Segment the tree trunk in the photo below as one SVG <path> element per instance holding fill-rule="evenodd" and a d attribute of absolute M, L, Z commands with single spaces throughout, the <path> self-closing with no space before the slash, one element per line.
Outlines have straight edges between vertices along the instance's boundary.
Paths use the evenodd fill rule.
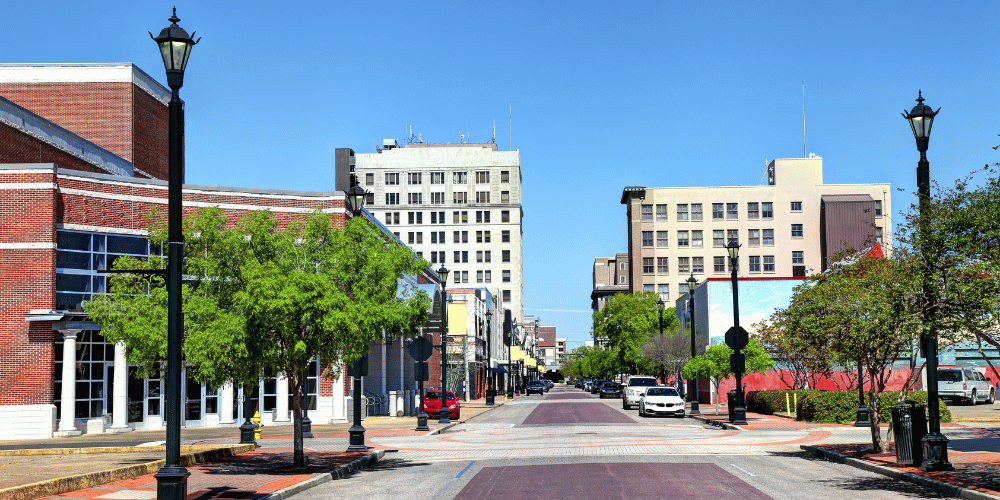
<path fill-rule="evenodd" d="M 874 380 L 872 386 L 868 393 L 869 405 L 869 417 L 873 449 L 873 453 L 881 453 L 884 451 L 880 433 L 879 416 L 881 408 L 881 400 L 880 395 L 874 389 Z"/>
<path fill-rule="evenodd" d="M 304 448 L 302 422 L 302 400 L 301 396 L 302 392 L 302 370 L 299 370 L 288 378 L 291 383 L 291 392 L 293 404 L 293 427 L 294 467 L 301 468 L 305 467 L 304 454 Z"/>

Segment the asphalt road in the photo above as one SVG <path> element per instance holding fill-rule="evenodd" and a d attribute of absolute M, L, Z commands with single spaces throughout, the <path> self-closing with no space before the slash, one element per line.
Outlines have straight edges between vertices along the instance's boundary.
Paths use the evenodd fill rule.
<path fill-rule="evenodd" d="M 866 498 L 893 499 L 942 498 L 930 490 L 849 467 L 807 457 L 798 447 L 802 443 L 863 442 L 866 429 L 842 428 L 803 430 L 729 431 L 707 426 L 688 418 L 639 418 L 636 410 L 622 410 L 620 400 L 600 400 L 571 387 L 557 387 L 546 395 L 519 399 L 457 426 L 442 435 L 383 437 L 374 441 L 378 448 L 387 450 L 384 462 L 341 480 L 329 482 L 296 495 L 295 500 L 355 498 L 514 499 L 608 499 L 633 498 L 750 499 L 847 499 Z"/>

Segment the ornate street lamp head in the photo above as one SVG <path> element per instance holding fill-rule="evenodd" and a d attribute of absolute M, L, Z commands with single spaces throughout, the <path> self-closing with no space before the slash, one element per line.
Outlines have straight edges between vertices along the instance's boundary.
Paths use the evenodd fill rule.
<path fill-rule="evenodd" d="M 491 321 L 493 315 L 492 310 L 487 310 L 485 314 L 485 317 L 487 325 L 488 325 L 492 322 Z"/>
<path fill-rule="evenodd" d="M 926 152 L 934 118 L 941 108 L 939 107 L 935 112 L 930 106 L 923 104 L 922 92 L 918 90 L 917 106 L 916 104 L 909 113 L 901 113 L 909 122 L 917 144 L 918 150 L 922 152 Z"/>
<path fill-rule="evenodd" d="M 348 190 L 347 195 L 348 201 L 350 205 L 350 209 L 354 217 L 356 217 L 360 215 L 363 209 L 366 199 L 367 193 L 364 189 L 357 185 L 355 185 Z"/>
<path fill-rule="evenodd" d="M 728 251 L 730 258 L 734 261 L 738 259 L 739 249 L 741 246 L 736 239 L 730 239 L 726 247 Z"/>
<path fill-rule="evenodd" d="M 156 38 L 149 32 L 151 38 L 158 44 L 167 74 L 169 88 L 178 89 L 183 86 L 183 76 L 191 50 L 201 39 L 193 40 L 194 32 L 190 35 L 176 23 L 181 20 L 176 16 L 176 8 L 174 7 L 172 16 L 168 19 L 172 24 L 162 30 Z"/>
<path fill-rule="evenodd" d="M 694 277 L 693 274 L 693 270 L 692 273 L 690 277 L 686 280 L 688 285 L 688 289 L 689 293 L 693 294 L 697 285 L 697 281 Z"/>
<path fill-rule="evenodd" d="M 443 265 L 437 270 L 437 273 L 441 279 L 442 287 L 446 286 L 448 276 L 450 271 Z"/>
<path fill-rule="evenodd" d="M 662 299 L 662 296 L 657 302 L 658 309 L 661 314 L 665 309 L 665 303 Z"/>

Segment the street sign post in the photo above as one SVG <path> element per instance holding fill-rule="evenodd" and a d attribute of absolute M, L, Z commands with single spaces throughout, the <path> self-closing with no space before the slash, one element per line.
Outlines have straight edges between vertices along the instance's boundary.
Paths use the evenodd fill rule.
<path fill-rule="evenodd" d="M 433 349 L 431 342 L 421 336 L 416 338 L 409 344 L 409 352 L 412 358 L 417 361 L 420 362 L 426 361 L 431 356 Z"/>
<path fill-rule="evenodd" d="M 745 355 L 741 353 L 734 353 L 730 355 L 730 370 L 734 373 L 745 373 Z"/>
<path fill-rule="evenodd" d="M 725 332 L 725 341 L 726 345 L 735 350 L 739 350 L 745 348 L 748 343 L 749 336 L 747 331 L 742 326 L 734 326 Z"/>

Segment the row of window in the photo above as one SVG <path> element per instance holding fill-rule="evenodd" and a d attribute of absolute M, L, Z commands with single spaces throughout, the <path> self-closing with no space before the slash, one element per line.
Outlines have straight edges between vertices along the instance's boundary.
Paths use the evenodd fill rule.
<path fill-rule="evenodd" d="M 492 263 L 492 251 L 486 250 L 476 251 L 476 262 L 481 263 Z M 469 263 L 469 251 L 462 251 L 458 250 L 453 252 L 453 258 L 452 263 Z M 435 250 L 430 252 L 430 263 L 446 264 L 445 251 L 439 251 Z M 501 263 L 507 263 L 511 262 L 511 250 L 501 250 Z M 419 244 L 422 240 L 422 233 L 409 233 L 412 240 L 410 244 Z M 422 258 L 425 254 L 421 251 L 417 251 L 416 255 Z"/>
<path fill-rule="evenodd" d="M 747 220 L 774 219 L 773 202 L 746 202 Z M 739 220 L 739 203 L 712 203 L 712 221 Z M 645 204 L 640 206 L 641 221 L 668 221 L 668 204 Z M 696 204 L 676 204 L 676 221 L 703 221 L 703 204 Z M 802 211 L 802 201 L 791 201 L 789 210 L 794 213 Z M 882 200 L 875 200 L 875 216 L 882 217 Z"/>
<path fill-rule="evenodd" d="M 463 224 L 469 222 L 469 211 L 452 211 L 452 224 Z M 402 212 L 385 212 L 385 225 L 399 225 L 401 220 L 400 216 Z M 430 224 L 446 224 L 445 211 L 439 211 L 437 212 L 430 212 Z M 419 225 L 423 224 L 423 212 L 407 212 L 407 218 L 408 224 L 415 224 Z M 491 211 L 475 211 L 475 223 L 491 223 Z M 505 223 L 510 221 L 510 210 L 501 210 L 501 222 Z"/>
<path fill-rule="evenodd" d="M 677 274 L 691 274 L 705 274 L 705 257 L 677 257 Z M 753 273 L 775 273 L 775 256 L 771 255 L 755 256 L 747 256 L 748 262 L 748 272 Z M 642 257 L 642 274 L 669 274 L 669 257 Z M 732 271 L 730 259 L 726 256 L 713 256 L 713 273 L 724 273 Z M 804 265 L 804 251 L 792 251 L 792 265 Z M 623 283 L 625 276 L 619 276 Z"/>
<path fill-rule="evenodd" d="M 431 231 L 429 234 L 430 238 L 429 240 L 430 244 L 446 244 L 445 231 Z M 407 243 L 411 245 L 424 243 L 424 232 L 407 232 Z M 452 231 L 452 243 L 469 243 L 469 231 Z M 475 243 L 491 243 L 492 239 L 491 231 L 475 231 Z M 501 236 L 501 243 L 510 243 L 510 231 L 504 230 Z M 398 238 L 400 233 L 394 233 Z"/>
<path fill-rule="evenodd" d="M 675 232 L 677 237 L 676 243 L 678 248 L 699 248 L 704 246 L 704 230 L 680 230 Z M 641 243 L 643 247 L 650 247 L 669 248 L 669 231 L 641 231 Z M 774 236 L 774 229 L 748 229 L 748 246 L 771 246 L 775 245 Z M 728 230 L 712 230 L 713 247 L 724 248 L 730 239 L 739 241 L 739 229 L 730 229 Z M 802 238 L 803 230 L 802 224 L 792 224 L 791 233 L 793 238 Z"/>
<path fill-rule="evenodd" d="M 423 172 L 408 172 L 406 175 L 408 185 L 421 185 L 423 182 Z M 475 184 L 486 184 L 490 183 L 490 171 L 474 171 Z M 445 183 L 445 172 L 429 172 L 430 184 L 435 185 L 441 185 Z M 384 173 L 385 185 L 399 185 L 401 177 L 399 172 Z M 463 171 L 461 172 L 452 172 L 452 180 L 453 184 L 468 184 L 468 172 Z M 365 184 L 372 187 L 375 183 L 375 173 L 365 173 Z M 500 171 L 500 183 L 510 183 L 510 178 L 509 171 Z"/>
<path fill-rule="evenodd" d="M 476 270 L 475 274 L 476 283 L 492 283 L 492 270 Z M 456 270 L 452 272 L 454 283 L 458 284 L 465 283 L 469 283 L 469 271 L 462 271 Z M 501 273 L 501 283 L 511 283 L 511 270 L 503 270 Z"/>
<path fill-rule="evenodd" d="M 465 192 L 453 192 L 452 204 L 469 204 L 469 193 Z M 407 194 L 407 204 L 424 204 L 423 192 L 412 192 Z M 401 193 L 385 193 L 385 205 L 397 205 L 401 203 L 402 197 Z M 489 191 L 477 191 L 475 194 L 475 203 L 485 204 L 490 202 L 491 196 Z M 429 204 L 445 204 L 445 192 L 431 192 L 430 197 Z M 510 203 L 510 198 L 509 191 L 501 191 L 500 203 Z"/>

